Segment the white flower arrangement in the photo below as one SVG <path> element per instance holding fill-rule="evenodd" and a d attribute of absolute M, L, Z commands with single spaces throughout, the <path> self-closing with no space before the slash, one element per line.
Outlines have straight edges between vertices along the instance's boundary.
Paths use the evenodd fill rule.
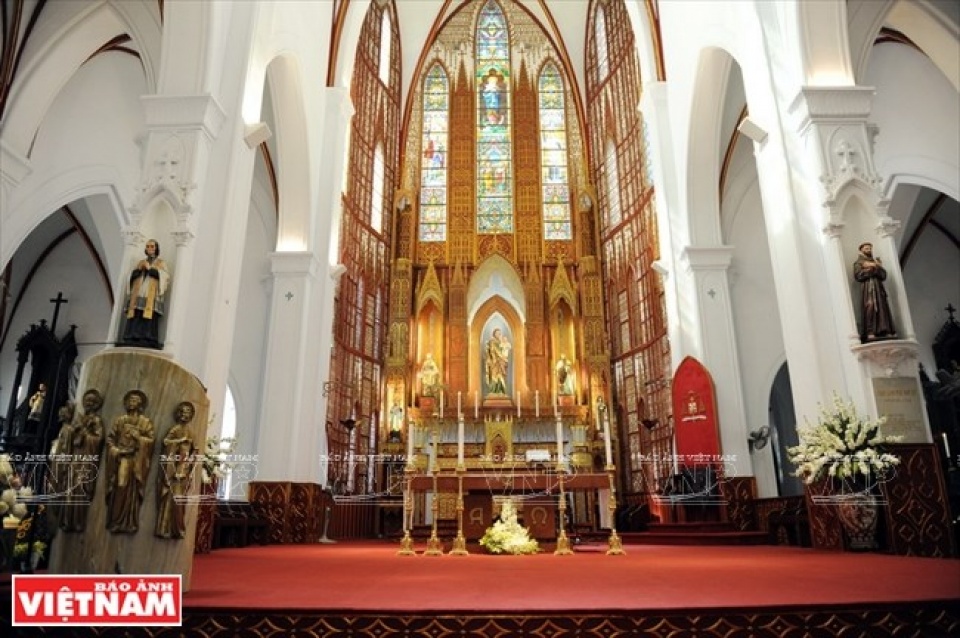
<path fill-rule="evenodd" d="M 520 525 L 517 519 L 517 513 L 512 500 L 507 500 L 502 503 L 500 519 L 487 529 L 479 543 L 489 551 L 495 554 L 505 553 L 512 554 L 534 554 L 540 550 L 536 540 L 530 538 L 528 530 Z"/>
<path fill-rule="evenodd" d="M 202 479 L 204 484 L 211 484 L 215 479 L 219 480 L 229 471 L 231 464 L 227 459 L 229 455 L 233 454 L 236 444 L 236 438 L 212 436 L 207 438 L 202 461 Z"/>
<path fill-rule="evenodd" d="M 898 456 L 882 451 L 883 444 L 900 442 L 901 436 L 884 436 L 880 430 L 886 419 L 885 415 L 875 419 L 861 418 L 852 402 L 844 401 L 835 394 L 833 404 L 830 408 L 821 406 L 821 413 L 816 424 L 806 423 L 798 428 L 799 445 L 787 449 L 790 459 L 796 466 L 795 476 L 802 477 L 805 483 L 810 484 L 827 477 L 844 480 L 873 479 L 882 477 L 901 461 Z"/>
<path fill-rule="evenodd" d="M 32 489 L 28 487 L 21 487 L 19 479 L 8 454 L 0 454 L 0 519 L 9 516 L 18 520 L 23 518 L 27 512 L 27 506 L 20 498 L 32 496 Z"/>

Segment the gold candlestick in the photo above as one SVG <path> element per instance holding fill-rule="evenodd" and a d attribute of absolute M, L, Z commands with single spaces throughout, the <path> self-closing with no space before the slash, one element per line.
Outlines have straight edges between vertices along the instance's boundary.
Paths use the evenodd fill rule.
<path fill-rule="evenodd" d="M 615 466 L 609 463 L 605 468 L 608 473 L 610 485 L 610 492 L 608 502 L 608 507 L 610 514 L 611 533 L 608 541 L 609 547 L 606 555 L 626 555 L 622 547 L 622 542 L 616 530 L 615 518 L 616 508 Z"/>
<path fill-rule="evenodd" d="M 456 538 L 454 539 L 452 548 L 449 555 L 469 555 L 466 546 L 466 540 L 463 534 L 463 512 L 464 508 L 463 493 L 463 476 L 465 472 L 465 466 L 461 464 L 457 466 L 456 471 L 458 479 L 458 495 L 456 507 L 457 511 L 458 529 Z"/>
<path fill-rule="evenodd" d="M 400 556 L 411 556 L 416 554 L 413 545 L 413 540 L 410 533 L 410 528 L 412 527 L 413 511 L 412 479 L 415 472 L 415 467 L 411 458 L 406 466 L 404 471 L 405 475 L 405 483 L 403 507 L 403 515 L 404 535 L 401 541 L 401 548 L 396 554 Z"/>
<path fill-rule="evenodd" d="M 565 495 L 565 475 L 562 461 L 558 458 L 557 471 L 559 478 L 559 502 L 558 506 L 559 518 L 559 535 L 558 533 L 555 555 L 572 555 L 574 553 L 570 546 L 570 542 L 565 531 L 565 519 L 567 507 Z"/>
<path fill-rule="evenodd" d="M 433 495 L 431 511 L 432 511 L 432 526 L 431 535 L 427 543 L 427 548 L 423 554 L 427 556 L 438 556 L 443 555 L 443 550 L 442 543 L 438 537 L 437 532 L 439 511 L 438 478 L 439 471 L 438 456 L 439 428 L 435 426 L 432 432 L 432 439 L 434 451 L 433 460 L 431 467 L 431 471 L 433 478 Z"/>

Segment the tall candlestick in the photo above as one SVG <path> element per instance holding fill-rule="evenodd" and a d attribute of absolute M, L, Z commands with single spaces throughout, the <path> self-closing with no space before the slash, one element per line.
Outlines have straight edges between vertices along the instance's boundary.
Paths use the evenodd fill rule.
<path fill-rule="evenodd" d="M 457 463 L 458 469 L 464 465 L 464 423 L 463 416 L 461 413 L 458 423 L 458 436 L 457 459 Z"/>
<path fill-rule="evenodd" d="M 603 422 L 605 445 L 605 450 L 606 466 L 612 466 L 612 446 L 610 432 L 609 420 L 605 413 L 601 413 L 601 418 Z"/>
<path fill-rule="evenodd" d="M 479 395 L 478 391 L 475 391 L 475 419 L 479 419 Z"/>
<path fill-rule="evenodd" d="M 459 419 L 462 415 L 461 395 L 461 391 L 458 391 L 457 396 L 457 415 Z"/>
<path fill-rule="evenodd" d="M 535 391 L 535 415 L 538 419 L 540 415 L 539 402 L 539 390 Z"/>
<path fill-rule="evenodd" d="M 563 441 L 562 424 L 562 420 L 557 414 L 556 423 L 556 433 L 557 455 L 557 462 L 558 466 L 562 463 L 563 455 Z"/>

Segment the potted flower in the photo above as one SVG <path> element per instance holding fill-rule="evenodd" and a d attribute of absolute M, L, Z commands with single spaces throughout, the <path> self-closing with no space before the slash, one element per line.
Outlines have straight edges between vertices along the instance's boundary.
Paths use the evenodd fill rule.
<path fill-rule="evenodd" d="M 487 529 L 484 535 L 479 542 L 488 551 L 495 554 L 507 553 L 516 555 L 523 554 L 535 554 L 540 550 L 537 541 L 529 537 L 529 531 L 518 523 L 516 508 L 510 499 L 503 501 L 501 508 L 500 519 Z"/>
<path fill-rule="evenodd" d="M 874 494 L 875 484 L 889 476 L 895 466 L 899 464 L 899 457 L 884 450 L 886 444 L 899 442 L 903 437 L 882 435 L 881 428 L 886 421 L 885 415 L 875 419 L 860 416 L 854 404 L 835 395 L 830 407 L 821 406 L 817 422 L 813 424 L 807 422 L 798 428 L 799 445 L 788 448 L 789 459 L 796 465 L 795 475 L 801 477 L 807 485 L 824 482 L 831 493 L 813 496 L 813 501 L 836 503 L 839 507 L 840 519 L 850 540 L 851 549 L 872 549 L 876 546 L 874 538 L 878 513 L 878 504 Z"/>

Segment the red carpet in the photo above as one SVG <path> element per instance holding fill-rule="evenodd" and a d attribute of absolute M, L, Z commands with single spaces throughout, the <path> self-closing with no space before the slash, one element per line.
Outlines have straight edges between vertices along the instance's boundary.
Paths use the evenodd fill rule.
<path fill-rule="evenodd" d="M 397 545 L 384 542 L 342 542 L 334 545 L 280 546 L 220 550 L 195 558 L 191 589 L 184 597 L 184 608 L 268 610 L 350 610 L 362 612 L 493 611 L 512 612 L 630 610 L 669 610 L 699 608 L 745 608 L 907 602 L 931 600 L 960 600 L 960 561 L 871 554 L 835 553 L 798 548 L 765 546 L 734 547 L 627 546 L 627 556 L 605 556 L 605 546 L 587 546 L 572 556 L 494 556 L 477 553 L 464 557 L 396 556 Z"/>

